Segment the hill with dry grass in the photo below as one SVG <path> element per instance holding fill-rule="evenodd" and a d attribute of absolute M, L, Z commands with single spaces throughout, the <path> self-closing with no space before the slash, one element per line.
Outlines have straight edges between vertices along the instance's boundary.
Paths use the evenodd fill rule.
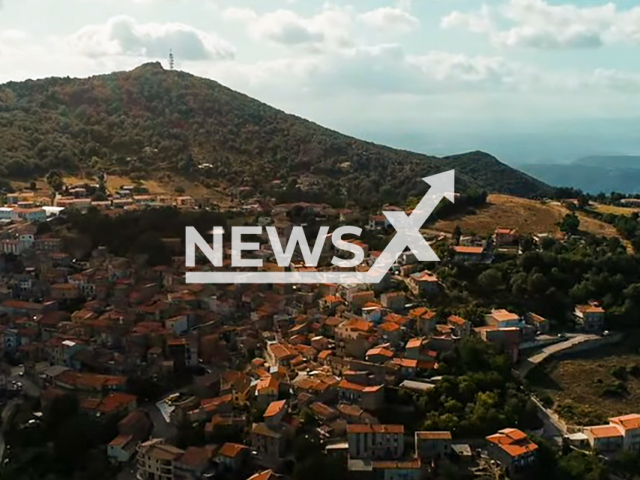
<path fill-rule="evenodd" d="M 517 228 L 520 233 L 525 234 L 549 233 L 555 236 L 560 236 L 561 234 L 558 224 L 569 210 L 558 202 L 540 201 L 499 194 L 493 194 L 488 197 L 486 205 L 472 212 L 445 220 L 437 222 L 433 228 L 440 231 L 451 232 L 458 226 L 465 232 L 473 232 L 483 235 L 487 235 L 493 233 L 496 227 Z M 612 225 L 589 217 L 582 213 L 578 213 L 583 231 L 601 236 L 612 237 L 619 237 L 618 231 Z"/>

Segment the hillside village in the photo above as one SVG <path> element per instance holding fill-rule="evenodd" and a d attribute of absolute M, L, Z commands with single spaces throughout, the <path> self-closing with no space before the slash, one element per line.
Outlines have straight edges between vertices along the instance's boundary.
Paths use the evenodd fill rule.
<path fill-rule="evenodd" d="M 57 419 L 90 421 L 91 431 L 76 432 L 116 477 L 144 480 L 255 479 L 297 478 L 330 471 L 337 478 L 404 480 L 427 478 L 513 478 L 535 475 L 541 440 L 606 455 L 640 451 L 640 415 L 633 412 L 609 419 L 608 425 L 586 425 L 578 432 L 563 431 L 563 424 L 519 382 L 537 364 L 571 349 L 588 349 L 620 339 L 605 326 L 606 311 L 600 299 L 574 305 L 570 326 L 559 327 L 536 310 L 517 312 L 504 305 L 468 318 L 436 305 L 447 287 L 438 272 L 406 250 L 378 285 L 217 285 L 185 284 L 184 242 L 179 238 L 162 239 L 174 254 L 169 264 L 152 266 L 139 257 L 114 256 L 104 245 L 93 249 L 85 258 L 75 258 L 55 228 L 71 212 L 103 212 L 108 215 L 170 207 L 190 211 L 206 207 L 188 195 L 154 196 L 126 187 L 93 201 L 89 191 L 101 186 L 75 185 L 42 199 L 28 191 L 7 194 L 0 210 L 0 393 L 3 403 L 0 455 L 4 468 L 27 468 L 21 453 Z M 482 424 L 497 427 L 481 435 L 482 428 L 423 429 L 419 404 L 449 390 L 453 378 L 475 368 L 466 353 L 494 366 L 512 390 L 504 390 L 504 404 L 513 395 L 512 412 Z M 425 236 L 448 265 L 487 265 L 523 255 L 522 235 L 509 225 L 497 225 L 491 238 L 461 234 L 455 241 L 445 232 L 425 231 Z M 362 212 L 308 203 L 271 205 L 261 200 L 239 200 L 228 210 L 256 216 L 263 225 L 275 225 L 281 237 L 287 239 L 296 216 L 343 224 L 362 217 Z M 363 227 L 371 234 L 390 233 L 393 229 L 381 212 L 364 216 Z M 265 240 L 254 256 L 265 259 L 265 270 L 279 269 Z M 381 253 L 362 240 L 356 240 L 365 251 L 365 271 Z M 89 448 L 72 440 L 54 439 L 54 450 Z M 493 392 L 467 385 L 478 406 L 484 397 L 488 403 Z M 549 232 L 538 232 L 526 250 L 539 251 Z M 298 259 L 289 269 L 309 272 L 323 267 L 308 266 Z M 328 243 L 322 254 L 323 260 L 337 253 Z M 446 414 L 428 424 L 446 425 Z M 201 269 L 216 270 L 201 257 Z"/>

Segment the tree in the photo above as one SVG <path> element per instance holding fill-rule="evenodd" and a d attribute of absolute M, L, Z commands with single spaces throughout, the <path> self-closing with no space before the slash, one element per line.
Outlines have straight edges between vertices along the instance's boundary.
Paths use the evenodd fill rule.
<path fill-rule="evenodd" d="M 575 451 L 559 459 L 558 467 L 558 476 L 563 480 L 608 480 L 609 475 L 607 467 L 601 459 L 595 454 L 585 454 Z"/>
<path fill-rule="evenodd" d="M 574 235 L 578 233 L 580 225 L 580 221 L 575 213 L 570 213 L 565 215 L 559 226 L 561 231 L 566 234 L 570 235 Z"/>
<path fill-rule="evenodd" d="M 186 190 L 185 189 L 184 187 L 179 185 L 174 188 L 174 192 L 180 194 L 184 194 Z"/>
<path fill-rule="evenodd" d="M 586 195 L 582 195 L 578 197 L 578 206 L 583 209 L 589 207 L 590 203 L 589 197 L 586 196 Z"/>
<path fill-rule="evenodd" d="M 56 192 L 60 192 L 64 187 L 64 182 L 61 173 L 57 170 L 52 170 L 46 175 L 45 179 L 52 190 Z"/>
<path fill-rule="evenodd" d="M 459 225 L 457 223 L 453 231 L 452 236 L 452 240 L 455 245 L 459 245 L 460 239 L 462 235 L 462 231 Z"/>
<path fill-rule="evenodd" d="M 631 480 L 640 475 L 640 456 L 638 453 L 630 451 L 622 451 L 613 458 L 611 462 L 611 467 L 617 474 L 622 476 L 625 480 Z"/>
<path fill-rule="evenodd" d="M 92 196 L 92 201 L 103 201 L 107 200 L 107 196 L 103 192 L 99 191 L 95 191 L 97 192 Z"/>
<path fill-rule="evenodd" d="M 484 291 L 489 292 L 494 292 L 501 288 L 503 284 L 502 277 L 501 273 L 496 269 L 489 269 L 482 273 L 478 278 L 478 282 L 480 286 Z"/>

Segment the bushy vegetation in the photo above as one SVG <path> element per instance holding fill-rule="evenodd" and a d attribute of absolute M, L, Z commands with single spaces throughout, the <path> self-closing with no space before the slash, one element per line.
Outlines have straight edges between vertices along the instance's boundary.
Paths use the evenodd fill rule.
<path fill-rule="evenodd" d="M 113 478 L 117 473 L 108 462 L 104 445 L 114 438 L 117 433 L 116 424 L 112 421 L 101 421 L 81 411 L 77 399 L 72 395 L 64 395 L 53 400 L 45 412 L 44 421 L 29 426 L 13 424 L 6 434 L 7 441 L 12 447 L 9 461 L 3 466 L 2 479 L 17 480 L 41 478 L 51 480 L 96 480 Z"/>
<path fill-rule="evenodd" d="M 444 356 L 438 372 L 443 378 L 435 387 L 424 395 L 410 395 L 412 403 L 416 405 L 423 419 L 422 423 L 413 427 L 427 430 L 450 430 L 459 438 L 485 436 L 507 427 L 517 425 L 521 428 L 540 428 L 535 405 L 512 373 L 511 364 L 507 357 L 497 353 L 490 344 L 474 338 L 464 340 L 457 345 L 454 351 Z"/>
<path fill-rule="evenodd" d="M 420 178 L 451 168 L 457 169 L 456 181 L 459 192 L 474 187 L 485 190 L 527 196 L 551 193 L 549 187 L 502 164 L 489 155 L 479 152 L 442 159 L 384 147 L 345 136 L 275 109 L 224 87 L 216 82 L 175 71 L 166 71 L 158 64 L 146 64 L 132 71 L 81 79 L 57 78 L 0 85 L 0 178 L 43 176 L 51 170 L 94 172 L 103 171 L 125 174 L 148 175 L 168 171 L 208 183 L 214 181 L 235 187 L 248 186 L 255 191 L 275 195 L 282 200 L 311 201 L 351 201 L 363 206 L 402 202 L 410 197 L 421 197 L 428 187 Z"/>
<path fill-rule="evenodd" d="M 447 288 L 437 300 L 445 311 L 457 311 L 473 320 L 481 320 L 482 313 L 492 308 L 508 308 L 522 314 L 531 311 L 547 317 L 553 322 L 565 322 L 569 320 L 575 304 L 596 300 L 601 301 L 614 328 L 637 326 L 640 309 L 640 260 L 637 255 L 629 253 L 618 238 L 607 239 L 588 235 L 584 237 L 575 237 L 561 243 L 549 238 L 543 241 L 541 250 L 535 249 L 532 242 L 525 239 L 522 243 L 525 253 L 516 257 L 500 256 L 490 265 L 461 264 L 444 260 L 433 267 Z"/>
<path fill-rule="evenodd" d="M 70 232 L 64 237 L 66 248 L 80 257 L 86 255 L 99 246 L 104 246 L 114 255 L 126 257 L 137 254 L 147 256 L 150 265 L 170 264 L 172 253 L 162 240 L 164 238 L 175 238 L 184 239 L 185 227 L 190 226 L 196 228 L 204 238 L 211 238 L 206 233 L 211 231 L 214 226 L 221 226 L 226 229 L 227 222 L 223 214 L 204 210 L 198 211 L 181 211 L 175 208 L 168 207 L 139 211 L 133 211 L 114 216 L 101 213 L 95 210 L 86 214 L 70 211 L 64 221 Z"/>

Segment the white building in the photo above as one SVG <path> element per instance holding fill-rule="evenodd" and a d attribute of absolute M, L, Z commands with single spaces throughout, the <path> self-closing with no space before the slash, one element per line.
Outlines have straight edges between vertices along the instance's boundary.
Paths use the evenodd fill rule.
<path fill-rule="evenodd" d="M 13 220 L 18 218 L 17 213 L 15 213 L 15 209 L 10 207 L 0 207 L 0 220 Z"/>

